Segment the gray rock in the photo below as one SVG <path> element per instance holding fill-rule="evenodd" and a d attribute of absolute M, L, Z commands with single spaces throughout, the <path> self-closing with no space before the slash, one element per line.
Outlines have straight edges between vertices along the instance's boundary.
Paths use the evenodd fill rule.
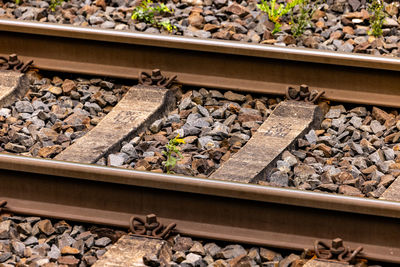
<path fill-rule="evenodd" d="M 370 127 L 374 134 L 378 133 L 378 132 L 386 130 L 386 126 L 385 128 L 383 125 L 381 125 L 379 121 L 375 120 L 373 120 L 372 122 L 371 120 Z"/>
<path fill-rule="evenodd" d="M 61 256 L 61 252 L 59 248 L 55 245 L 53 244 L 51 247 L 50 251 L 48 251 L 47 256 L 48 258 L 49 256 L 50 260 L 56 260 Z"/>
<path fill-rule="evenodd" d="M 100 17 L 93 15 L 91 17 L 90 15 L 89 21 L 91 25 L 93 25 L 102 24 L 104 21 L 104 19 Z"/>
<path fill-rule="evenodd" d="M 117 166 L 115 167 L 121 166 L 123 165 L 126 159 L 126 154 L 122 153 L 119 153 L 115 154 L 110 154 L 108 157 L 108 164 L 111 166 Z"/>
<path fill-rule="evenodd" d="M 180 118 L 179 114 L 172 114 L 168 116 L 167 119 L 167 123 L 178 123 L 180 122 Z"/>
<path fill-rule="evenodd" d="M 197 254 L 203 257 L 206 255 L 205 249 L 204 248 L 200 242 L 195 241 L 193 245 L 190 249 L 189 252 Z"/>
<path fill-rule="evenodd" d="M 359 128 L 362 124 L 362 119 L 359 117 L 353 116 L 349 122 L 356 128 Z"/>
<path fill-rule="evenodd" d="M 228 137 L 229 131 L 229 127 L 228 127 L 225 125 L 218 122 L 217 121 L 214 125 L 213 129 L 208 133 L 211 136 L 218 136 L 222 138 L 224 138 Z"/>
<path fill-rule="evenodd" d="M 242 246 L 238 245 L 228 245 L 217 253 L 216 256 L 217 258 L 226 259 L 230 259 L 243 255 L 247 255 L 247 253 L 245 249 Z"/>
<path fill-rule="evenodd" d="M 221 248 L 217 245 L 214 243 L 207 243 L 208 244 L 204 245 L 204 248 L 207 254 L 214 258 L 217 254 L 217 253 L 221 251 Z"/>
<path fill-rule="evenodd" d="M 27 238 L 24 242 L 25 246 L 30 246 L 38 244 L 38 240 L 35 236 L 31 236 Z"/>
<path fill-rule="evenodd" d="M 190 254 L 186 255 L 186 259 L 181 263 L 181 266 L 197 266 L 197 262 L 201 261 L 202 259 L 202 257 L 200 255 L 192 253 L 188 253 Z"/>
<path fill-rule="evenodd" d="M 111 239 L 107 237 L 103 237 L 101 238 L 100 238 L 95 241 L 95 245 L 97 246 L 104 247 L 111 243 Z"/>
<path fill-rule="evenodd" d="M 12 253 L 10 252 L 0 252 L 0 263 L 3 263 L 12 257 Z"/>
<path fill-rule="evenodd" d="M 226 109 L 227 108 L 223 107 L 221 108 L 220 108 L 216 110 L 211 113 L 211 116 L 217 119 L 221 119 L 225 117 L 224 116 Z"/>
<path fill-rule="evenodd" d="M 0 116 L 5 117 L 3 118 L 8 118 L 10 116 L 11 112 L 11 110 L 7 108 L 1 108 L 0 111 Z"/>
<path fill-rule="evenodd" d="M 154 121 L 149 128 L 153 133 L 155 133 L 159 132 L 163 125 L 163 119 L 159 119 L 159 120 Z"/>
<path fill-rule="evenodd" d="M 380 149 L 368 156 L 368 160 L 369 159 L 375 164 L 377 164 L 382 162 L 386 159 L 384 159 L 384 155 L 382 151 Z"/>
<path fill-rule="evenodd" d="M 211 136 L 205 136 L 198 138 L 198 147 L 202 149 L 208 149 L 217 148 L 219 147 L 218 143 L 213 140 Z"/>
<path fill-rule="evenodd" d="M 329 118 L 331 119 L 335 118 L 339 118 L 342 112 L 341 113 L 341 109 L 337 108 L 331 108 L 325 116 L 325 118 Z"/>
<path fill-rule="evenodd" d="M 103 22 L 100 26 L 101 28 L 106 29 L 113 29 L 115 26 L 115 22 L 110 21 L 107 21 Z"/>
<path fill-rule="evenodd" d="M 385 157 L 386 160 L 394 160 L 396 155 L 395 154 L 394 150 L 390 148 L 384 148 L 383 150 Z"/>
<path fill-rule="evenodd" d="M 187 97 L 182 99 L 180 104 L 179 106 L 179 110 L 185 110 L 193 107 L 194 105 L 195 104 L 191 101 L 190 97 Z"/>
<path fill-rule="evenodd" d="M 14 240 L 12 241 L 11 242 L 11 248 L 13 252 L 14 253 L 18 256 L 20 257 L 24 257 L 25 246 L 22 242 Z"/>
<path fill-rule="evenodd" d="M 197 105 L 197 108 L 200 114 L 205 117 L 209 117 L 210 115 L 207 109 L 200 105 Z"/>
<path fill-rule="evenodd" d="M 289 178 L 287 173 L 285 172 L 279 171 L 275 171 L 277 172 L 272 173 L 269 178 L 269 184 L 273 185 L 274 186 L 286 187 L 288 186 Z"/>
<path fill-rule="evenodd" d="M 309 133 L 305 135 L 305 137 L 310 144 L 315 144 L 317 142 L 318 138 L 314 130 L 310 130 L 312 131 L 309 131 Z"/>
<path fill-rule="evenodd" d="M 123 146 L 122 145 L 121 152 L 122 152 L 126 154 L 130 157 L 132 158 L 136 158 L 138 157 L 137 152 L 133 145 L 134 144 L 128 143 Z"/>
<path fill-rule="evenodd" d="M 32 105 L 29 101 L 18 101 L 15 103 L 15 107 L 18 112 L 23 113 L 33 113 L 34 111 L 34 109 Z"/>

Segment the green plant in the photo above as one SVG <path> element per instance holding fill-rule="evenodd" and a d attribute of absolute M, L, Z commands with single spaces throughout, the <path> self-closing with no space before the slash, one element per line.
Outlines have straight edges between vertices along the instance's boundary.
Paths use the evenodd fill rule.
<path fill-rule="evenodd" d="M 311 25 L 311 19 L 314 13 L 317 9 L 320 1 L 319 0 L 312 4 L 311 5 L 310 0 L 304 0 L 299 3 L 299 13 L 295 16 L 292 11 L 291 14 L 291 20 L 290 24 L 292 24 L 291 31 L 294 37 L 298 37 L 302 35 L 306 29 L 307 27 Z"/>
<path fill-rule="evenodd" d="M 50 10 L 54 12 L 55 12 L 56 8 L 61 5 L 64 1 L 65 0 L 51 0 L 49 6 Z"/>
<path fill-rule="evenodd" d="M 163 28 L 171 33 L 176 27 L 172 25 L 168 19 L 161 20 L 155 18 L 164 14 L 171 14 L 172 12 L 165 4 L 161 3 L 155 3 L 151 0 L 143 0 L 139 6 L 135 7 L 132 14 L 131 19 L 135 20 L 151 24 L 151 25 L 156 27 Z"/>
<path fill-rule="evenodd" d="M 371 28 L 368 33 L 369 35 L 373 35 L 374 37 L 378 37 L 382 36 L 382 27 L 386 16 L 384 12 L 384 8 L 383 1 L 379 0 L 372 0 L 371 4 L 368 5 L 368 11 L 373 14 L 372 15 L 369 20 L 370 22 Z"/>
<path fill-rule="evenodd" d="M 180 159 L 184 158 L 179 150 L 179 144 L 185 144 L 184 140 L 179 138 L 179 133 L 178 135 L 169 141 L 165 146 L 166 151 L 161 152 L 167 157 L 167 160 L 162 162 L 165 167 L 168 174 L 172 173 L 170 170 L 174 168 L 176 164 L 178 159 L 175 156 L 175 155 L 179 157 L 179 159 Z"/>
<path fill-rule="evenodd" d="M 270 21 L 274 23 L 274 29 L 272 32 L 272 34 L 276 33 L 280 31 L 282 25 L 280 24 L 281 20 L 282 17 L 287 14 L 297 5 L 304 1 L 305 0 L 293 0 L 290 2 L 285 4 L 281 4 L 277 5 L 276 0 L 267 1 L 265 0 L 261 0 L 261 4 L 257 4 L 258 8 L 267 14 Z"/>
<path fill-rule="evenodd" d="M 18 5 L 19 5 L 21 1 L 19 0 L 15 0 L 15 4 Z"/>

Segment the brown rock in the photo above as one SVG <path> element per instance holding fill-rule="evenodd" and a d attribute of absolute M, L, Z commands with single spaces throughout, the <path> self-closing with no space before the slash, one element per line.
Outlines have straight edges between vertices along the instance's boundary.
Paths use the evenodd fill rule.
<path fill-rule="evenodd" d="M 175 243 L 173 247 L 173 251 L 187 251 L 192 247 L 194 243 L 192 239 L 189 237 L 181 237 L 179 236 L 175 238 Z"/>
<path fill-rule="evenodd" d="M 62 88 L 54 86 L 51 86 L 48 90 L 48 91 L 57 96 L 62 94 L 63 91 Z"/>
<path fill-rule="evenodd" d="M 376 107 L 373 107 L 372 112 L 372 116 L 382 124 L 386 122 L 384 121 L 391 119 L 392 117 L 386 112 Z"/>
<path fill-rule="evenodd" d="M 339 39 L 343 36 L 343 32 L 338 30 L 339 31 L 336 31 L 330 34 L 330 39 L 335 39 L 333 40 L 338 39 Z"/>
<path fill-rule="evenodd" d="M 296 44 L 296 39 L 291 35 L 286 35 L 283 39 L 283 41 L 286 45 L 295 44 Z"/>
<path fill-rule="evenodd" d="M 81 252 L 77 249 L 69 246 L 66 246 L 61 249 L 61 254 L 65 255 L 66 254 L 71 254 L 73 255 L 78 254 Z"/>
<path fill-rule="evenodd" d="M 343 195 L 356 196 L 363 196 L 362 192 L 358 189 L 352 186 L 346 185 L 340 185 L 339 188 L 338 193 L 345 194 Z"/>
<path fill-rule="evenodd" d="M 315 149 L 319 149 L 319 150 L 323 151 L 324 155 L 327 157 L 331 157 L 332 153 L 332 151 L 331 147 L 330 147 L 326 145 L 321 143 L 321 144 L 316 145 L 315 148 Z"/>
<path fill-rule="evenodd" d="M 393 176 L 394 175 L 384 175 L 383 177 L 382 175 L 379 185 L 382 186 L 383 186 L 387 188 L 395 179 Z"/>
<path fill-rule="evenodd" d="M 247 8 L 240 5 L 235 2 L 229 6 L 226 10 L 228 12 L 237 15 L 241 17 L 243 17 L 249 14 L 250 12 Z"/>
<path fill-rule="evenodd" d="M 39 149 L 38 154 L 39 157 L 48 158 L 49 158 L 53 157 L 61 152 L 62 152 L 63 149 L 62 146 L 58 145 L 52 145 L 54 146 L 50 146 L 44 147 Z"/>
<path fill-rule="evenodd" d="M 399 2 L 393 2 L 391 3 L 387 5 L 386 4 L 385 11 L 391 16 L 396 16 L 398 14 L 399 8 Z"/>
<path fill-rule="evenodd" d="M 213 24 L 205 24 L 203 30 L 208 31 L 212 33 L 216 32 L 220 27 L 220 26 Z"/>
<path fill-rule="evenodd" d="M 317 21 L 315 24 L 316 27 L 319 28 L 325 28 L 325 24 L 324 21 Z"/>
<path fill-rule="evenodd" d="M 356 46 L 355 45 L 354 52 L 357 53 L 365 53 L 367 52 L 367 48 L 368 50 L 371 46 L 372 45 L 368 42 L 363 42 L 365 43 L 360 44 Z"/>
<path fill-rule="evenodd" d="M 266 261 L 273 261 L 274 259 L 278 254 L 275 252 L 271 250 L 264 248 L 261 247 L 260 250 L 259 254 L 260 254 L 261 259 L 263 262 Z"/>
<path fill-rule="evenodd" d="M 137 161 L 134 168 L 136 170 L 148 171 L 152 168 L 148 161 L 144 160 L 145 159 L 141 159 Z"/>
<path fill-rule="evenodd" d="M 77 267 L 79 263 L 79 259 L 74 258 L 76 257 L 70 256 L 62 256 L 57 259 L 59 260 L 57 260 L 59 264 L 63 264 L 69 267 Z"/>
<path fill-rule="evenodd" d="M 318 47 L 318 42 L 311 36 L 307 36 L 309 37 L 304 38 L 303 43 L 306 47 L 310 48 L 314 48 L 314 49 Z"/>
<path fill-rule="evenodd" d="M 39 132 L 41 133 L 39 134 L 45 135 L 49 139 L 54 142 L 55 141 L 56 141 L 59 135 L 59 133 L 58 133 L 54 130 L 50 128 L 42 128 Z"/>
<path fill-rule="evenodd" d="M 11 151 L 17 153 L 21 153 L 26 151 L 26 147 L 21 145 L 11 143 L 7 143 L 4 148 L 8 151 Z"/>
<path fill-rule="evenodd" d="M 202 29 L 204 25 L 204 18 L 200 13 L 196 12 L 194 13 L 192 13 L 188 18 L 189 25 L 190 25 L 199 29 Z"/>
<path fill-rule="evenodd" d="M 359 12 L 350 12 L 343 15 L 343 17 L 347 18 L 348 19 L 352 19 L 356 18 L 357 19 L 368 20 L 370 16 L 367 10 L 363 9 Z"/>
<path fill-rule="evenodd" d="M 264 40 L 273 39 L 273 36 L 270 30 L 269 31 L 268 29 L 264 31 L 262 39 Z"/>
<path fill-rule="evenodd" d="M 370 174 L 376 171 L 377 169 L 378 168 L 374 165 L 373 165 L 369 167 L 360 171 L 364 174 Z"/>
<path fill-rule="evenodd" d="M 94 14 L 99 8 L 93 5 L 89 6 L 91 5 L 86 5 L 82 7 L 78 12 L 78 14 L 86 15 L 90 15 L 89 16 Z"/>
<path fill-rule="evenodd" d="M 100 7 L 104 10 L 106 9 L 107 5 L 105 1 L 106 0 L 96 0 L 95 3 L 96 6 Z"/>
<path fill-rule="evenodd" d="M 400 163 L 394 163 L 390 165 L 389 168 L 392 169 L 400 169 Z"/>
<path fill-rule="evenodd" d="M 317 9 L 313 14 L 312 17 L 312 21 L 317 21 L 321 18 L 323 18 L 325 16 L 325 12 L 321 10 Z"/>
<path fill-rule="evenodd" d="M 354 23 L 352 22 L 353 21 L 344 17 L 341 18 L 341 23 L 345 26 L 354 26 Z"/>
<path fill-rule="evenodd" d="M 246 35 L 238 33 L 236 33 L 232 35 L 231 39 L 236 41 L 240 41 L 245 39 L 244 38 L 246 37 Z"/>
<path fill-rule="evenodd" d="M 260 112 L 258 110 L 249 108 L 242 108 L 239 113 L 238 120 L 240 123 L 251 121 L 262 121 L 262 116 Z"/>
<path fill-rule="evenodd" d="M 352 27 L 348 26 L 344 26 L 343 29 L 343 33 L 353 35 L 354 33 L 354 29 Z"/>
<path fill-rule="evenodd" d="M 223 30 L 223 29 L 219 31 L 214 33 L 213 35 L 212 33 L 212 38 L 217 39 L 229 40 L 232 36 L 235 33 L 227 30 Z"/>
<path fill-rule="evenodd" d="M 76 85 L 74 81 L 68 79 L 64 80 L 64 81 L 62 85 L 62 89 L 65 94 L 69 95 L 71 91 L 76 89 Z"/>
<path fill-rule="evenodd" d="M 252 261 L 249 256 L 244 255 L 240 255 L 230 260 L 229 263 L 231 267 L 251 267 L 253 266 Z"/>
<path fill-rule="evenodd" d="M 55 232 L 55 230 L 50 220 L 46 219 L 41 221 L 37 224 L 40 231 L 45 234 L 49 236 Z"/>
<path fill-rule="evenodd" d="M 227 91 L 229 92 L 224 93 L 224 97 L 229 100 L 232 101 L 238 102 L 242 102 L 246 100 L 246 97 L 244 95 L 235 93 L 231 91 Z"/>
<path fill-rule="evenodd" d="M 345 171 L 340 172 L 337 176 L 336 174 L 333 178 L 336 180 L 337 183 L 343 183 L 349 180 L 352 180 L 354 177 L 349 173 Z"/>

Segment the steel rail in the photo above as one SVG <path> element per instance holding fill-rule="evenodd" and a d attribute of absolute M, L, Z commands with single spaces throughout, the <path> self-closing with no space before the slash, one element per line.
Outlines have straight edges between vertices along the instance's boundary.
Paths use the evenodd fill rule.
<path fill-rule="evenodd" d="M 128 227 L 128 222 L 131 215 L 139 216 L 154 213 L 165 223 L 176 222 L 178 232 L 196 237 L 205 238 L 300 250 L 311 247 L 315 239 L 329 240 L 339 236 L 353 248 L 361 245 L 365 248 L 363 256 L 369 259 L 396 263 L 400 263 L 400 244 L 397 238 L 400 234 L 399 222 L 400 218 L 400 203 L 344 196 L 221 181 L 114 168 L 24 157 L 5 154 L 0 154 L 0 182 L 0 200 L 8 200 L 7 209 L 12 212 L 30 214 L 124 227 Z"/>
<path fill-rule="evenodd" d="M 159 68 L 168 74 L 177 74 L 180 82 L 189 85 L 263 93 L 283 94 L 288 86 L 296 86 L 300 84 L 308 84 L 311 89 L 322 89 L 326 91 L 325 95 L 328 99 L 345 102 L 400 107 L 400 95 L 399 84 L 400 60 L 396 58 L 348 53 L 330 52 L 311 49 L 291 48 L 252 44 L 237 42 L 163 35 L 158 35 L 53 24 L 12 20 L 0 20 L 0 55 L 16 53 L 23 57 L 34 59 L 36 66 L 42 69 L 65 72 L 81 73 L 132 79 L 136 79 L 139 71 Z"/>

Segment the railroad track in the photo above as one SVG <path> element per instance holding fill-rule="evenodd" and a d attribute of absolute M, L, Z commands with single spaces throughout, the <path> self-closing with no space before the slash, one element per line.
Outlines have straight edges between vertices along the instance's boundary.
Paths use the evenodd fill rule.
<path fill-rule="evenodd" d="M 329 240 L 339 235 L 351 247 L 363 246 L 363 257 L 384 262 L 400 263 L 400 246 L 395 237 L 399 232 L 400 202 L 393 202 L 294 190 L 215 180 L 137 171 L 83 164 L 0 154 L 1 179 L 0 196 L 7 201 L 7 210 L 11 212 L 36 215 L 117 226 L 128 228 L 131 215 L 139 216 L 154 213 L 166 223 L 176 223 L 178 232 L 191 236 L 300 250 L 311 247 L 316 239 Z M 179 82 L 183 84 L 261 93 L 285 94 L 286 87 L 306 83 L 312 88 L 325 89 L 325 96 L 328 100 L 399 107 L 398 79 L 399 61 L 395 59 L 370 56 L 361 56 L 296 49 L 288 49 L 203 40 L 100 30 L 54 25 L 1 20 L 0 25 L 0 55 L 16 53 L 23 58 L 33 59 L 36 67 L 45 70 L 107 76 L 128 79 L 138 79 L 138 70 L 160 68 L 168 74 L 177 74 Z M 375 92 L 378 85 L 381 92 Z"/>

